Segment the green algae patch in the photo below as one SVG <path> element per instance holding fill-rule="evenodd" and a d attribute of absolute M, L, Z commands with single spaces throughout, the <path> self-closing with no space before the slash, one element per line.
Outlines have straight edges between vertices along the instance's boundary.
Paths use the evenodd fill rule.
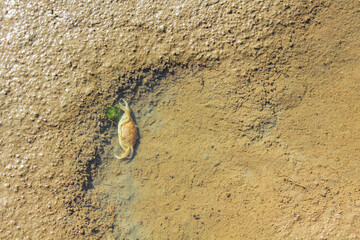
<path fill-rule="evenodd" d="M 113 122 L 118 122 L 123 114 L 123 112 L 120 108 L 119 106 L 114 105 L 110 107 L 105 109 L 104 112 L 107 119 Z"/>

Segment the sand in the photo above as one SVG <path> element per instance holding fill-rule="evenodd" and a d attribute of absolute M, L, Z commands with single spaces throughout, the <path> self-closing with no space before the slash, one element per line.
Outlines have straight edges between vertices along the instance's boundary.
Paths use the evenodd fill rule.
<path fill-rule="evenodd" d="M 190 1 L 75 1 L 6 1 L 0 4 L 0 134 L 0 239 L 317 239 L 355 239 L 359 236 L 360 212 L 359 162 L 360 128 L 359 96 L 360 60 L 360 5 L 358 1 L 293 1 Z M 122 98 L 128 99 L 139 133 L 139 138 L 132 161 L 119 161 L 113 156 L 121 151 L 117 141 L 116 125 L 105 118 L 104 109 Z"/>

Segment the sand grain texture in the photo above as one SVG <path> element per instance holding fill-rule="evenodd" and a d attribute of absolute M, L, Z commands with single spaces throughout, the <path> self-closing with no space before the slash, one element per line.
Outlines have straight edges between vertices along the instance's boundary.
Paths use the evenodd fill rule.
<path fill-rule="evenodd" d="M 355 239 L 359 234 L 360 205 L 359 172 L 359 79 L 360 25 L 358 1 L 258 1 L 158 1 L 152 2 L 140 1 L 3 1 L 0 5 L 0 239 L 108 239 L 140 237 L 144 239 L 273 239 L 289 238 L 312 239 L 316 238 Z M 130 164 L 111 162 L 110 146 L 111 140 L 111 124 L 104 119 L 103 108 L 121 98 L 129 99 L 140 131 L 140 140 L 134 159 Z M 99 182 L 109 179 L 107 170 L 117 164 L 119 168 L 111 171 L 115 177 L 130 176 L 136 202 L 128 206 L 120 206 L 108 191 L 117 184 L 107 188 Z M 123 212 L 132 222 L 130 228 L 124 228 Z"/>

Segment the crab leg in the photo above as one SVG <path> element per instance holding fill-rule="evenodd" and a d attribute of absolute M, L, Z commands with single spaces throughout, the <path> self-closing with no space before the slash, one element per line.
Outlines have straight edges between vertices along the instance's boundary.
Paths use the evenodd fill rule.
<path fill-rule="evenodd" d="M 120 103 L 119 104 L 120 109 L 123 111 L 124 111 L 125 117 L 123 123 L 122 121 L 120 125 L 119 123 L 119 128 L 123 125 L 124 125 L 130 121 L 130 111 L 128 105 L 128 104 L 124 99 L 120 99 L 125 103 L 125 106 Z"/>
<path fill-rule="evenodd" d="M 116 158 L 120 160 L 126 158 L 131 158 L 133 154 L 133 149 L 132 147 L 128 147 L 124 153 L 120 156 L 115 155 Z M 130 155 L 130 156 L 127 155 L 131 154 Z"/>

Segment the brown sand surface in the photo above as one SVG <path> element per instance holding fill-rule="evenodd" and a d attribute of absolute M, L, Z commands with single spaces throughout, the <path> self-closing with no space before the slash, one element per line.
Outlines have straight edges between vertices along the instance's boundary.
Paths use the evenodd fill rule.
<path fill-rule="evenodd" d="M 360 234 L 360 67 L 360 2 L 355 0 L 337 1 L 308 0 L 190 1 L 1 1 L 0 9 L 0 239 L 357 239 Z M 108 121 L 104 115 L 105 107 L 117 102 L 123 97 L 129 101 L 140 136 L 132 161 L 120 161 L 113 157 L 121 151 L 117 141 L 116 125 Z"/>

